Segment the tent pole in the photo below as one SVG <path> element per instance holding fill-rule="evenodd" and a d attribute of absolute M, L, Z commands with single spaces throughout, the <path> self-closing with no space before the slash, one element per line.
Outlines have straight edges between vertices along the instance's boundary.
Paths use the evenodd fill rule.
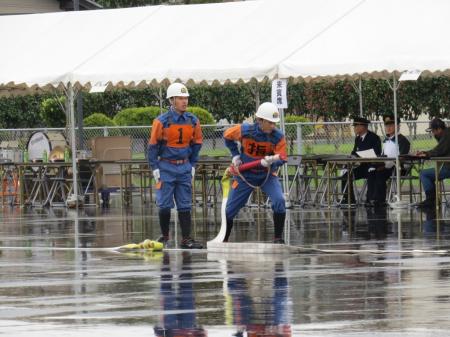
<path fill-rule="evenodd" d="M 287 165 L 282 165 L 283 183 L 283 189 L 285 198 L 285 202 L 286 208 L 290 208 L 291 206 L 289 194 L 288 172 L 288 168 Z M 285 122 L 284 109 L 280 108 L 279 107 L 280 121 L 280 128 L 282 132 L 285 136 L 286 138 L 285 127 Z"/>
<path fill-rule="evenodd" d="M 397 122 L 398 115 L 397 98 L 397 91 L 399 87 L 397 83 L 395 72 L 393 74 L 393 79 L 392 86 L 389 80 L 388 81 L 389 86 L 393 91 L 393 99 L 394 121 L 394 125 L 395 129 L 394 132 L 396 151 L 395 159 L 396 181 L 397 192 L 396 195 L 396 200 L 389 205 L 393 208 L 404 208 L 408 207 L 408 203 L 401 200 L 401 179 L 400 181 L 401 170 L 399 156 L 400 155 L 398 139 L 398 128 L 399 126 Z"/>
<path fill-rule="evenodd" d="M 259 107 L 260 103 L 260 91 L 259 84 L 256 80 L 255 82 L 251 81 L 250 83 L 249 81 L 249 87 L 252 94 L 254 98 L 255 106 L 255 110 L 256 112 Z"/>
<path fill-rule="evenodd" d="M 400 181 L 400 177 L 401 171 L 400 167 L 399 154 L 398 132 L 398 127 L 397 118 L 398 114 L 397 107 L 397 91 L 398 87 L 395 74 L 394 72 L 393 77 L 393 89 L 394 111 L 394 119 L 395 131 L 394 136 L 395 134 L 396 154 L 396 176 L 397 192 L 396 201 L 400 202 L 401 200 L 401 194 L 400 187 L 401 189 Z"/>
<path fill-rule="evenodd" d="M 360 117 L 363 117 L 363 105 L 362 88 L 362 80 L 360 75 L 359 80 L 359 84 L 358 89 L 359 99 L 360 113 Z"/>
<path fill-rule="evenodd" d="M 358 86 L 356 84 L 352 78 L 350 82 L 355 91 L 358 93 L 359 101 L 360 117 L 363 117 L 363 105 L 362 86 L 362 79 L 360 75 Z"/>
<path fill-rule="evenodd" d="M 67 96 L 68 99 L 69 119 L 71 127 L 71 139 L 72 161 L 73 183 L 73 193 L 75 198 L 76 204 L 77 209 L 79 205 L 78 202 L 78 182 L 77 163 L 76 148 L 75 125 L 75 111 L 74 105 L 75 101 L 74 97 L 75 97 L 73 85 L 69 81 L 68 85 Z"/>
<path fill-rule="evenodd" d="M 254 90 L 255 96 L 255 110 L 256 112 L 259 107 L 260 103 L 260 93 L 258 81 L 255 86 L 255 92 Z"/>
<path fill-rule="evenodd" d="M 162 108 L 163 104 L 162 91 L 162 85 L 160 85 L 159 88 L 159 95 L 158 99 L 159 98 L 160 114 L 164 113 L 163 112 L 163 106 Z"/>
<path fill-rule="evenodd" d="M 79 91 L 77 95 L 77 115 L 78 135 L 78 146 L 81 150 L 85 149 L 84 143 L 84 139 L 83 118 L 83 95 L 81 91 Z"/>

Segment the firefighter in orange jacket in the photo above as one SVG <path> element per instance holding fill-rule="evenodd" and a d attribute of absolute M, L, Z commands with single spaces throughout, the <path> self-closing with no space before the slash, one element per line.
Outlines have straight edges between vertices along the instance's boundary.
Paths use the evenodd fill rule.
<path fill-rule="evenodd" d="M 285 243 L 282 237 L 286 214 L 285 201 L 279 180 L 275 173 L 279 167 L 285 163 L 287 158 L 286 151 L 286 143 L 284 135 L 275 125 L 280 120 L 278 109 L 273 103 L 267 102 L 260 105 L 256 113 L 256 121 L 253 125 L 245 123 L 231 127 L 224 132 L 225 144 L 233 155 L 232 162 L 234 166 L 262 159 L 262 167 L 243 172 L 241 176 L 236 176 L 233 182 L 226 208 L 227 231 L 224 241 L 228 241 L 233 224 L 233 219 L 245 204 L 254 188 L 259 187 L 268 195 L 271 200 L 273 212 L 273 218 L 275 230 L 273 243 Z M 280 161 L 273 158 L 276 154 L 280 156 Z M 241 145 L 240 151 L 237 145 L 239 141 Z"/>
<path fill-rule="evenodd" d="M 153 121 L 152 130 L 148 148 L 148 156 L 149 164 L 152 170 L 156 185 L 156 199 L 159 210 L 159 218 L 162 235 L 158 240 L 166 245 L 169 239 L 170 212 L 174 205 L 174 197 L 176 203 L 182 235 L 181 248 L 188 249 L 199 249 L 203 246 L 191 238 L 192 180 L 195 174 L 195 169 L 202 143 L 202 132 L 199 120 L 196 116 L 186 111 L 188 103 L 189 94 L 187 89 L 182 83 L 172 83 L 167 90 L 167 96 L 171 104 L 169 111 L 161 115 Z"/>

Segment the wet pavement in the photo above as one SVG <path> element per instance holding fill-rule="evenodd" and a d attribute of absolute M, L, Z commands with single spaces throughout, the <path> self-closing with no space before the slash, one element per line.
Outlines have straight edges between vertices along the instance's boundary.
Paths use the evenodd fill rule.
<path fill-rule="evenodd" d="M 4 208 L 0 214 L 0 336 L 133 336 L 314 336 L 450 336 L 450 254 L 393 253 L 371 254 L 366 250 L 437 250 L 450 248 L 450 216 L 445 213 L 437 221 L 435 212 L 423 213 L 413 210 L 389 211 L 383 209 L 328 210 L 324 209 L 293 209 L 288 216 L 290 244 L 339 249 L 359 249 L 359 254 L 233 255 L 180 251 L 145 253 L 120 253 L 103 249 L 159 236 L 157 210 L 150 207 L 127 210 L 115 207 L 108 209 L 85 209 L 77 211 L 61 209 L 27 210 Z M 240 214 L 232 237 L 233 241 L 269 241 L 272 235 L 270 213 L 265 209 L 252 208 Z M 196 239 L 205 242 L 215 236 L 220 226 L 220 204 L 217 208 L 197 209 L 193 225 Z M 172 224 L 172 236 L 178 238 L 178 234 Z"/>

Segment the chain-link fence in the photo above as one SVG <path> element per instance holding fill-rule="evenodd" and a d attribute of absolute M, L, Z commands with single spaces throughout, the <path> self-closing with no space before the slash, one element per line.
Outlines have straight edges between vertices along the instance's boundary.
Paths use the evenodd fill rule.
<path fill-rule="evenodd" d="M 351 122 L 327 122 L 323 123 L 304 123 L 286 124 L 286 138 L 289 154 L 315 154 L 350 153 L 354 143 L 354 135 Z M 77 129 L 77 149 L 86 150 L 90 148 L 90 138 L 106 136 L 130 136 L 132 140 L 132 150 L 134 158 L 144 158 L 151 128 L 147 127 L 89 127 L 83 128 L 81 142 L 79 141 Z M 24 149 L 31 135 L 35 132 L 40 131 L 48 133 L 62 133 L 69 140 L 69 130 L 64 128 L 39 129 L 0 129 L 0 148 L 5 149 Z M 431 134 L 425 131 L 428 126 L 428 121 L 404 121 L 401 125 L 401 133 L 411 141 L 411 152 L 433 148 L 436 143 Z M 219 156 L 229 155 L 222 138 L 226 126 L 202 125 L 204 141 L 200 155 Z M 384 134 L 384 128 L 382 122 L 372 122 L 369 128 L 383 138 Z"/>

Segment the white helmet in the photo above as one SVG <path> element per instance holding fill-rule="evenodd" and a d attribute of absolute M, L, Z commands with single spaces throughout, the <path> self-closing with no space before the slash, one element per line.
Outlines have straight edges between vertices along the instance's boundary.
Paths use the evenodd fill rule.
<path fill-rule="evenodd" d="M 258 109 L 256 113 L 256 117 L 272 122 L 276 122 L 275 123 L 280 121 L 279 113 L 278 109 L 276 105 L 270 102 L 266 102 L 262 104 L 261 104 Z"/>
<path fill-rule="evenodd" d="M 189 93 L 185 85 L 181 83 L 173 83 L 168 87 L 167 92 L 167 97 L 168 99 L 174 97 L 189 97 Z"/>

